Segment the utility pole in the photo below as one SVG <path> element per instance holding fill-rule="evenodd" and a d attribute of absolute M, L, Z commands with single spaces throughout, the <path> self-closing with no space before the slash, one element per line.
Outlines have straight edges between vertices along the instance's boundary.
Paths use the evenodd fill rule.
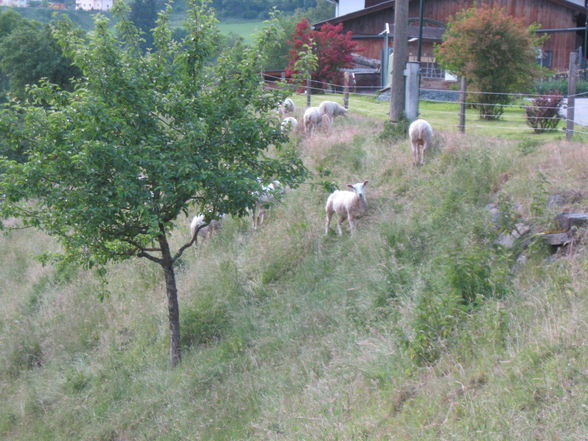
<path fill-rule="evenodd" d="M 394 53 L 392 70 L 390 104 L 390 121 L 396 123 L 401 119 L 404 113 L 405 101 L 405 84 L 404 71 L 407 63 L 408 41 L 408 14 L 409 0 L 395 0 L 394 30 L 393 53 Z"/>

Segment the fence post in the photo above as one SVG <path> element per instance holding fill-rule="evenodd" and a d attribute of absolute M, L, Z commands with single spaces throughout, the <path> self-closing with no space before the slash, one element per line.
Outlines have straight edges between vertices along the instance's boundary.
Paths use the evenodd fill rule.
<path fill-rule="evenodd" d="M 311 106 L 311 79 L 309 76 L 306 81 L 306 106 L 309 107 Z"/>
<path fill-rule="evenodd" d="M 569 65 L 568 84 L 567 112 L 566 137 L 566 141 L 571 141 L 573 136 L 574 127 L 575 107 L 576 81 L 577 74 L 577 70 L 576 61 L 577 54 L 575 51 L 570 53 Z"/>
<path fill-rule="evenodd" d="M 350 73 L 348 72 L 344 72 L 344 91 L 343 102 L 345 109 L 349 109 L 349 93 Z"/>
<path fill-rule="evenodd" d="M 467 85 L 465 77 L 461 77 L 460 86 L 460 104 L 459 123 L 458 128 L 461 133 L 465 133 L 466 106 L 466 91 Z"/>

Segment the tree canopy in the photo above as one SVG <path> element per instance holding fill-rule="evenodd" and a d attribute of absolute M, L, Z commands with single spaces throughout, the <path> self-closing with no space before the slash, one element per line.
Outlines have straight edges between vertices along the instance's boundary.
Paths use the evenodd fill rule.
<path fill-rule="evenodd" d="M 17 12 L 9 10 L 0 13 L 0 69 L 8 82 L 7 88 L 14 95 L 20 98 L 24 98 L 26 85 L 37 83 L 42 78 L 47 78 L 52 82 L 64 88 L 70 88 L 71 79 L 79 75 L 80 71 L 72 65 L 71 60 L 63 55 L 51 33 L 49 26 L 36 21 L 23 18 Z"/>
<path fill-rule="evenodd" d="M 271 112 L 283 98 L 279 91 L 264 91 L 259 75 L 256 50 L 246 48 L 238 59 L 232 54 L 219 54 L 218 62 L 212 63 L 218 37 L 214 15 L 206 0 L 190 0 L 186 24 L 187 34 L 182 41 L 175 41 L 167 19 L 170 8 L 160 14 L 153 36 L 155 50 L 146 52 L 141 49 L 140 31 L 128 18 L 128 12 L 121 1 L 113 12 L 118 19 L 113 31 L 105 17 L 99 15 L 89 41 L 82 38 L 67 18 L 55 23 L 53 35 L 83 74 L 71 92 L 47 81 L 31 88 L 29 100 L 7 105 L 0 115 L 0 134 L 17 145 L 26 145 L 26 158 L 20 162 L 6 158 L 0 162 L 0 206 L 3 216 L 19 216 L 26 225 L 36 226 L 59 238 L 64 248 L 64 257 L 78 260 L 89 266 L 141 256 L 161 265 L 165 276 L 170 326 L 170 351 L 173 365 L 181 358 L 178 304 L 174 268 L 185 249 L 195 243 L 197 234 L 175 251 L 170 248 L 169 235 L 179 214 L 193 210 L 209 213 L 211 218 L 224 214 L 242 216 L 254 202 L 263 182 L 278 178 L 284 185 L 297 186 L 304 174 L 304 169 L 295 152 L 284 147 L 285 138 Z M 23 118 L 18 130 L 11 130 L 10 121 Z"/>
<path fill-rule="evenodd" d="M 289 62 L 286 72 L 287 76 L 297 77 L 300 58 L 307 56 L 307 51 L 312 50 L 318 62 L 312 72 L 312 80 L 323 83 L 330 83 L 341 84 L 342 73 L 341 68 L 350 67 L 352 62 L 351 54 L 358 44 L 351 40 L 351 31 L 343 34 L 342 30 L 343 24 L 333 25 L 327 23 L 323 24 L 319 30 L 312 30 L 309 21 L 303 18 L 297 25 L 294 33 L 290 42 L 291 46 L 289 53 Z"/>
<path fill-rule="evenodd" d="M 442 67 L 467 79 L 469 85 L 477 91 L 491 93 L 478 95 L 475 100 L 480 103 L 480 118 L 493 119 L 500 116 L 501 104 L 509 102 L 508 93 L 521 91 L 529 87 L 540 71 L 535 61 L 537 48 L 541 46 L 544 37 L 537 37 L 534 32 L 535 26 L 526 26 L 522 20 L 508 15 L 503 9 L 496 7 L 483 6 L 463 10 L 450 19 L 442 42 L 436 49 L 437 61 Z"/>

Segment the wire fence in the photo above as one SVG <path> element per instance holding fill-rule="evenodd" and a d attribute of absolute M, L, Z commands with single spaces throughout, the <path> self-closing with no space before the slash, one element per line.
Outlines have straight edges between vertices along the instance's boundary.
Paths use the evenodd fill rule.
<path fill-rule="evenodd" d="M 465 105 L 468 119 L 467 127 L 478 129 L 496 129 L 514 131 L 524 131 L 535 130 L 532 123 L 539 127 L 536 132 L 562 132 L 562 127 L 550 127 L 548 122 L 556 120 L 563 122 L 563 129 L 567 128 L 574 134 L 588 135 L 588 126 L 577 123 L 580 119 L 588 125 L 588 103 L 583 106 L 568 106 L 567 101 L 573 98 L 588 98 L 588 92 L 582 92 L 569 95 L 561 93 L 562 103 L 557 105 L 539 105 L 533 101 L 553 94 L 545 94 L 498 92 L 467 91 Z M 378 86 L 358 86 L 354 84 L 341 84 L 311 80 L 309 86 L 300 82 L 295 83 L 286 81 L 281 77 L 264 74 L 264 80 L 268 87 L 288 88 L 293 91 L 305 91 L 310 90 L 311 96 L 319 94 L 348 95 L 351 101 L 353 97 L 379 97 L 386 96 L 389 91 Z M 426 108 L 427 117 L 433 118 L 439 116 L 446 120 L 448 115 L 455 115 L 457 128 L 461 101 L 460 91 L 452 90 L 419 88 L 420 105 L 432 104 Z M 499 108 L 496 117 L 491 126 L 482 124 L 481 120 L 473 121 L 472 114 L 480 115 L 484 114 L 484 108 Z M 365 101 L 360 112 L 366 114 L 381 117 L 387 115 L 388 109 L 381 105 L 374 104 L 373 108 L 366 108 Z M 573 123 L 567 116 L 567 109 L 573 109 L 576 115 Z M 455 110 L 451 109 L 436 109 L 434 105 L 445 106 L 455 106 Z M 537 116 L 542 113 L 550 113 L 550 116 Z M 546 121 L 545 127 L 541 127 L 542 121 Z M 576 113 L 581 111 L 582 115 Z M 512 123 L 519 125 L 508 125 Z"/>

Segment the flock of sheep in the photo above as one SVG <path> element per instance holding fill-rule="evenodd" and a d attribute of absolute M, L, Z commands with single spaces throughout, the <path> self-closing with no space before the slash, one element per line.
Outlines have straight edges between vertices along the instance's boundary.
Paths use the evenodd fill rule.
<path fill-rule="evenodd" d="M 337 190 L 330 194 L 325 205 L 326 216 L 325 229 L 325 234 L 328 234 L 332 216 L 337 214 L 337 231 L 339 235 L 343 235 L 342 226 L 343 222 L 348 221 L 351 234 L 355 230 L 356 220 L 367 212 L 367 202 L 365 191 L 368 180 L 347 186 L 352 190 Z M 310 135 L 319 128 L 330 129 L 334 118 L 346 114 L 347 109 L 333 101 L 324 101 L 317 107 L 308 107 L 304 113 L 303 120 L 303 130 L 305 134 Z M 424 154 L 431 142 L 433 135 L 432 127 L 428 122 L 422 119 L 418 119 L 410 124 L 408 133 L 410 139 L 414 166 L 424 165 Z M 262 191 L 255 195 L 257 200 L 255 204 L 251 209 L 253 229 L 256 229 L 263 223 L 266 211 L 285 190 L 282 184 L 277 180 L 262 186 Z M 223 216 L 219 219 L 207 222 L 204 214 L 198 214 L 192 219 L 190 227 L 192 237 L 194 241 L 196 235 L 207 237 L 214 231 L 220 228 Z M 284 115 L 295 112 L 295 104 L 290 98 L 286 98 L 279 108 L 280 116 L 282 120 L 281 127 L 283 131 L 296 130 L 300 125 L 294 117 Z"/>

